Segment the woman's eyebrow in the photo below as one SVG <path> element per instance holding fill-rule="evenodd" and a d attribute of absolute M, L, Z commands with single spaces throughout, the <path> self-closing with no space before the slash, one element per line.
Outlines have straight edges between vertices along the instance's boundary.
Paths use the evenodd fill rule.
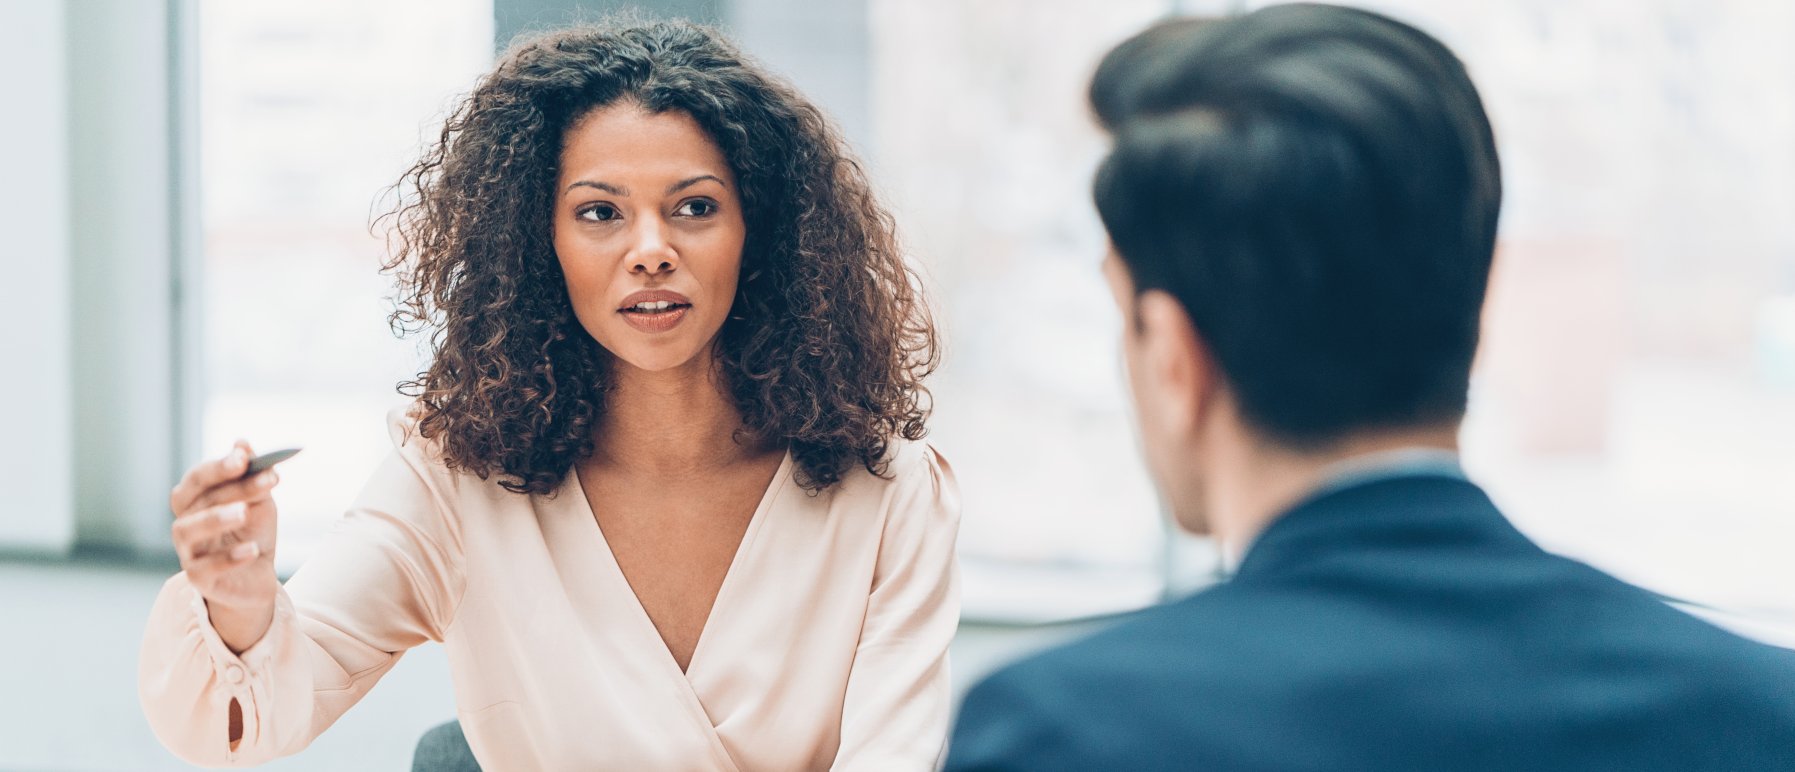
<path fill-rule="evenodd" d="M 704 174 L 686 179 L 669 186 L 666 191 L 665 195 L 671 195 L 704 180 L 712 180 L 727 188 L 727 184 L 717 176 L 709 174 Z"/>
<path fill-rule="evenodd" d="M 612 185 L 608 183 L 583 180 L 579 180 L 570 184 L 567 189 L 569 191 L 577 187 L 591 187 L 614 195 L 626 197 L 630 195 L 627 188 Z"/>

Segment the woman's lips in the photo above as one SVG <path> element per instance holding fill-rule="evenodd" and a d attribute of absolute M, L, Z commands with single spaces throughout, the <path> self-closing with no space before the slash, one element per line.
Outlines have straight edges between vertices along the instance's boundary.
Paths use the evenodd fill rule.
<path fill-rule="evenodd" d="M 679 293 L 666 290 L 643 290 L 631 294 L 624 299 L 618 312 L 629 325 L 645 333 L 661 333 L 671 330 L 681 322 L 691 306 L 690 299 Z M 654 310 L 638 310 L 643 305 L 655 306 Z"/>
<path fill-rule="evenodd" d="M 647 333 L 660 333 L 669 331 L 682 322 L 690 306 L 675 306 L 667 310 L 655 312 L 644 312 L 627 309 L 618 312 L 628 324 L 640 331 Z"/>

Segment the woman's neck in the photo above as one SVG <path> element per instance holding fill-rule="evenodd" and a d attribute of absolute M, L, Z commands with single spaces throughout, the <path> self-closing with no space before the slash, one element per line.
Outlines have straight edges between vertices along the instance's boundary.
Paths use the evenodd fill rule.
<path fill-rule="evenodd" d="M 596 431 L 593 461 L 608 467 L 660 476 L 688 474 L 730 466 L 764 450 L 750 436 L 737 443 L 742 417 L 710 356 L 700 356 L 686 366 L 659 372 L 642 371 L 618 360 L 611 375 L 615 383 L 606 396 L 603 416 Z"/>

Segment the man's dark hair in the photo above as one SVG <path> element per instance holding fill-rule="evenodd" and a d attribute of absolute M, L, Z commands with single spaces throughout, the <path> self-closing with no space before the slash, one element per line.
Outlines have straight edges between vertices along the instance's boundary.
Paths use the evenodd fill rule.
<path fill-rule="evenodd" d="M 1140 291 L 1163 290 L 1181 302 L 1241 404 L 1244 420 L 1270 440 L 1294 448 L 1320 448 L 1355 431 L 1434 424 L 1463 417 L 1501 203 L 1498 158 L 1481 100 L 1460 62 L 1439 41 L 1412 27 L 1366 11 L 1306 4 L 1276 6 L 1226 20 L 1178 20 L 1159 24 L 1122 44 L 1106 57 L 1093 79 L 1090 101 L 1115 145 L 1095 177 L 1095 202 L 1115 249 Z"/>

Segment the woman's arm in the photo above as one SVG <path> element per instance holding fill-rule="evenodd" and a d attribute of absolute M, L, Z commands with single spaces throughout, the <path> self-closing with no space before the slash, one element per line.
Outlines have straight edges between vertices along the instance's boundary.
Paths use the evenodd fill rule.
<path fill-rule="evenodd" d="M 951 705 L 948 650 L 958 625 L 960 608 L 955 550 L 960 514 L 959 493 L 949 465 L 931 447 L 920 445 L 907 449 L 919 454 L 897 472 L 887 506 L 885 526 L 867 612 L 844 700 L 840 748 L 832 768 L 836 770 L 932 770 L 937 767 L 945 742 Z"/>
<path fill-rule="evenodd" d="M 391 426 L 396 450 L 378 470 L 317 555 L 282 588 L 276 586 L 272 611 L 265 632 L 240 652 L 219 633 L 236 623 L 214 618 L 191 568 L 169 579 L 154 604 L 140 654 L 139 693 L 148 721 L 162 743 L 183 759 L 206 766 L 247 766 L 300 751 L 366 693 L 409 647 L 443 636 L 463 587 L 459 534 L 443 495 L 447 474 L 424 455 L 417 438 L 403 442 L 408 423 L 396 417 Z"/>

